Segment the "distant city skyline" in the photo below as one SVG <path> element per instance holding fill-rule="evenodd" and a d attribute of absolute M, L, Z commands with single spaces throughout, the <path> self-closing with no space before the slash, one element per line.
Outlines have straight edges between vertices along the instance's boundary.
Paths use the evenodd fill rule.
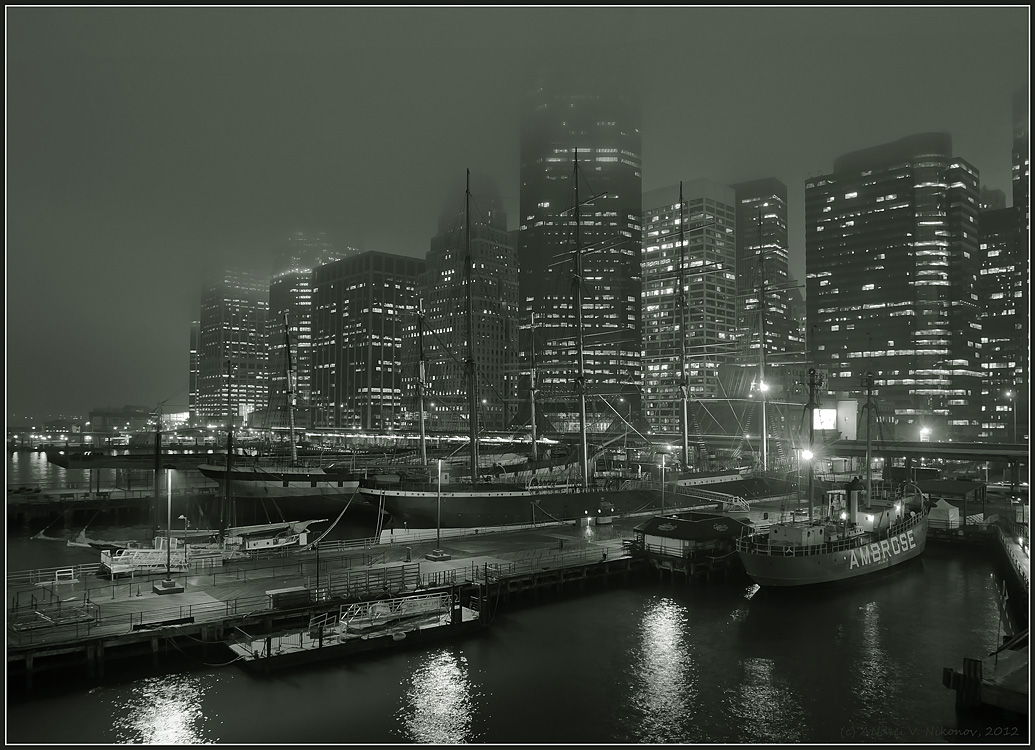
<path fill-rule="evenodd" d="M 980 171 L 980 185 L 1012 197 L 1013 92 L 1028 89 L 1028 6 L 997 7 L 721 8 L 8 8 L 7 414 L 83 414 L 96 407 L 165 402 L 186 408 L 191 320 L 197 320 L 204 272 L 230 262 L 269 267 L 275 250 L 297 231 L 325 235 L 331 244 L 424 258 L 431 245 L 444 192 L 466 168 L 489 175 L 499 187 L 510 230 L 519 225 L 520 72 L 544 53 L 586 60 L 602 52 L 626 60 L 642 102 L 643 192 L 699 177 L 727 185 L 774 177 L 787 185 L 789 273 L 804 282 L 804 185 L 810 176 L 830 173 L 836 157 L 920 132 L 950 132 L 954 153 Z"/>

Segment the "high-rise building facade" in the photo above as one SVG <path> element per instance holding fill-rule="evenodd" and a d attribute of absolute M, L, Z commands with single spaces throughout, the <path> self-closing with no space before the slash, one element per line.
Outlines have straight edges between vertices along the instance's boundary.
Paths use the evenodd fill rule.
<path fill-rule="evenodd" d="M 421 259 L 371 251 L 317 267 L 312 274 L 314 303 L 311 393 L 317 427 L 389 430 L 404 427 L 404 389 L 402 358 L 404 330 L 412 321 L 417 309 L 416 283 L 426 264 Z"/>
<path fill-rule="evenodd" d="M 903 440 L 976 440 L 980 421 L 980 329 L 977 281 L 979 268 L 979 174 L 969 163 L 952 155 L 951 136 L 945 133 L 925 133 L 844 155 L 835 161 L 833 173 L 806 181 L 806 293 L 810 356 L 827 374 L 826 390 L 859 394 L 863 376 L 872 371 L 880 410 L 882 435 Z"/>
<path fill-rule="evenodd" d="M 201 418 L 226 422 L 229 412 L 237 426 L 250 423 L 249 415 L 265 409 L 268 396 L 266 330 L 268 311 L 268 280 L 265 276 L 245 269 L 229 267 L 218 277 L 208 284 L 202 292 L 199 339 L 198 411 Z"/>
<path fill-rule="evenodd" d="M 642 255 L 644 340 L 643 413 L 651 429 L 660 434 L 679 435 L 682 430 L 681 382 L 685 379 L 691 399 L 714 398 L 720 395 L 719 366 L 735 357 L 736 327 L 736 194 L 732 188 L 705 180 L 694 180 L 682 185 L 682 203 L 679 184 L 644 193 L 644 238 Z"/>
<path fill-rule="evenodd" d="M 424 310 L 423 346 L 426 363 L 426 409 L 429 429 L 468 432 L 470 404 L 474 404 L 479 430 L 505 430 L 516 413 L 517 378 L 518 282 L 515 252 L 507 230 L 507 220 L 497 186 L 485 176 L 472 176 L 470 201 L 463 187 L 452 191 L 441 213 L 438 232 L 432 239 L 418 287 Z M 406 357 L 410 372 L 416 374 L 418 342 L 411 338 Z M 469 359 L 474 365 L 475 393 L 471 401 Z M 472 316 L 468 319 L 468 292 Z M 469 332 L 474 335 L 468 348 Z M 470 215 L 468 235 L 468 206 Z"/>
<path fill-rule="evenodd" d="M 1030 226 L 1029 187 L 1030 177 L 1028 133 L 1029 127 L 1029 98 L 1027 88 L 1015 90 L 1012 101 L 1013 123 L 1012 177 L 1012 192 L 1013 206 L 1022 210 L 1026 227 Z"/>
<path fill-rule="evenodd" d="M 981 247 L 982 353 L 981 362 L 984 405 L 980 438 L 1005 443 L 1023 442 L 1027 440 L 1029 423 L 1028 375 L 1029 367 L 1029 243 L 1023 210 L 1019 206 L 993 211 L 985 211 L 980 214 Z"/>
<path fill-rule="evenodd" d="M 200 372 L 200 321 L 192 321 L 190 325 L 189 340 L 189 367 L 188 390 L 188 416 L 190 423 L 195 423 L 198 417 Z"/>
<path fill-rule="evenodd" d="M 588 430 L 612 423 L 614 415 L 602 399 L 617 398 L 619 393 L 638 401 L 641 349 L 641 148 L 640 117 L 632 86 L 626 89 L 616 79 L 597 73 L 586 74 L 552 69 L 530 86 L 521 127 L 520 168 L 519 274 L 522 324 L 527 330 L 534 315 L 535 337 L 523 336 L 521 352 L 526 368 L 533 351 L 541 369 L 541 405 L 560 430 L 577 431 L 576 380 L 581 374 L 587 395 Z M 582 368 L 577 357 L 576 312 L 580 313 L 584 356 Z M 581 310 L 576 311 L 576 283 L 580 286 L 583 299 Z"/>
<path fill-rule="evenodd" d="M 736 194 L 737 283 L 739 362 L 755 364 L 763 357 L 758 341 L 765 330 L 765 359 L 779 361 L 786 352 L 795 350 L 794 327 L 789 310 L 789 294 L 787 208 L 787 186 L 774 177 L 731 185 Z M 765 314 L 760 320 L 759 311 L 763 293 L 765 297 Z"/>
<path fill-rule="evenodd" d="M 292 418 L 298 428 L 312 425 L 311 381 L 312 323 L 312 271 L 318 266 L 358 254 L 358 250 L 347 246 L 338 251 L 323 233 L 294 232 L 275 252 L 272 277 L 269 289 L 269 327 L 268 334 L 270 395 L 265 419 L 268 427 L 286 427 Z M 293 380 L 292 389 L 293 415 L 288 415 L 287 380 L 289 353 Z M 290 342 L 290 353 L 285 345 Z"/>

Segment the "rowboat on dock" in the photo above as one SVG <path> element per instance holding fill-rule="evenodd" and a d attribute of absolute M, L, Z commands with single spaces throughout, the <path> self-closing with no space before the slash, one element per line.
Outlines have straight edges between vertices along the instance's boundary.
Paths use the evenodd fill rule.
<path fill-rule="evenodd" d="M 262 673 L 379 650 L 434 641 L 484 630 L 489 623 L 472 600 L 472 606 L 462 605 L 455 596 L 447 592 L 435 593 L 365 602 L 342 604 L 338 610 L 313 616 L 306 629 L 274 635 L 253 636 L 239 630 L 240 637 L 226 643 L 242 666 Z"/>

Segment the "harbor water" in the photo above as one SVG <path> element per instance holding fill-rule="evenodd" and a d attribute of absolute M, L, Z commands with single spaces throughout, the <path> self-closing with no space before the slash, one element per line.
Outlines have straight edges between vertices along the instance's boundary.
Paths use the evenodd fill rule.
<path fill-rule="evenodd" d="M 942 667 L 960 668 L 963 657 L 982 658 L 996 648 L 1000 625 L 996 566 L 980 551 L 930 544 L 922 558 L 884 577 L 850 587 L 814 592 L 773 592 L 742 582 L 653 582 L 518 605 L 498 612 L 489 631 L 471 639 L 323 664 L 268 677 L 254 676 L 233 663 L 203 664 L 187 656 L 165 659 L 163 671 L 110 674 L 102 684 L 75 682 L 8 699 L 7 743 L 144 744 L 608 743 L 1028 743 L 1027 725 L 956 716 L 954 692 L 941 685 Z M 48 551 L 56 556 L 75 549 L 42 540 L 19 540 L 8 534 L 8 570 L 33 567 Z"/>

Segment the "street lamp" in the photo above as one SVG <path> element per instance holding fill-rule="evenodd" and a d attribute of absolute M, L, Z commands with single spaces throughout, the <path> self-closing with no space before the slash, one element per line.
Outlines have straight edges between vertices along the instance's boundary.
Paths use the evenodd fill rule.
<path fill-rule="evenodd" d="M 661 514 L 664 515 L 665 505 L 665 455 L 663 452 L 661 455 Z"/>
<path fill-rule="evenodd" d="M 1015 394 L 1011 389 L 1010 391 L 1006 391 L 1005 395 L 1010 402 L 1010 408 L 1012 415 L 1012 442 L 1017 444 L 1017 412 Z"/>
<path fill-rule="evenodd" d="M 797 484 L 798 504 L 800 507 L 801 485 L 801 461 L 803 458 L 806 462 L 810 462 L 813 457 L 812 451 L 805 449 L 801 449 L 798 454 L 799 458 L 797 477 Z"/>
<path fill-rule="evenodd" d="M 185 534 L 183 542 L 184 546 L 185 558 L 189 558 L 189 546 L 187 540 L 187 532 L 189 528 L 189 521 L 185 515 L 181 514 L 178 518 L 178 520 L 183 520 L 185 525 L 184 530 L 185 530 Z"/>
<path fill-rule="evenodd" d="M 442 472 L 442 459 L 437 459 L 437 500 L 436 543 L 436 549 L 426 554 L 425 558 L 429 560 L 436 561 L 449 560 L 452 556 L 441 549 L 441 494 Z"/>

